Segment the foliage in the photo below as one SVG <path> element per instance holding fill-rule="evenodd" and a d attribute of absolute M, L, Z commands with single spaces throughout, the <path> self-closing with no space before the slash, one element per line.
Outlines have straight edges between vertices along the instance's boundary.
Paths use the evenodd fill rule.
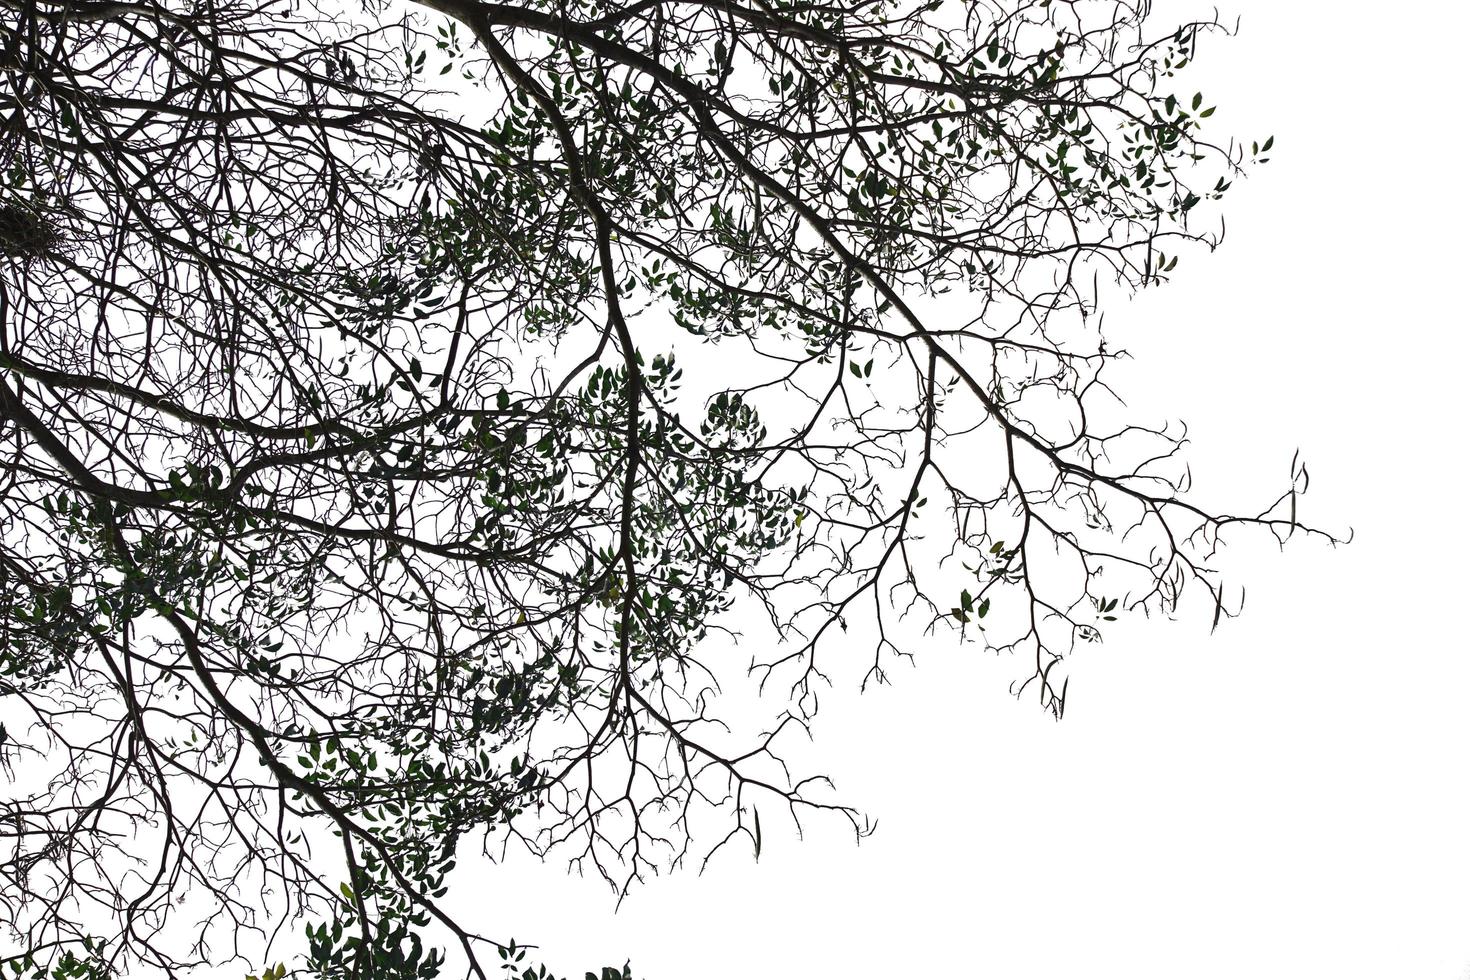
<path fill-rule="evenodd" d="M 1211 143 L 1204 131 L 1215 106 L 1180 75 L 1215 24 L 1155 29 L 1140 3 L 880 0 L 864 4 L 433 0 L 353 8 L 231 0 L 6 0 L 0 31 L 0 452 L 0 761 L 11 775 L 0 903 L 18 976 L 172 975 L 208 963 L 283 978 L 281 928 L 306 929 L 302 976 L 430 978 L 453 968 L 543 977 L 513 942 L 489 939 L 442 904 L 457 860 L 477 838 L 563 852 L 618 887 L 686 859 L 695 827 L 719 820 L 710 851 L 743 836 L 760 851 L 759 805 L 868 825 L 781 757 L 782 738 L 807 726 L 832 656 L 869 655 L 875 679 L 924 632 L 945 629 L 1024 658 L 1017 690 L 1061 716 L 1066 656 L 1124 613 L 1171 612 L 1190 591 L 1228 612 L 1211 556 L 1229 528 L 1292 534 L 1305 467 L 1270 507 L 1241 516 L 1201 509 L 1176 458 L 1183 434 L 1124 420 L 1102 373 L 1120 355 L 1099 332 L 1098 295 L 1162 284 L 1191 244 L 1214 245 L 1207 213 L 1273 141 Z M 743 738 L 720 719 L 736 679 L 726 641 L 738 622 L 762 635 L 752 669 L 766 715 Z"/>

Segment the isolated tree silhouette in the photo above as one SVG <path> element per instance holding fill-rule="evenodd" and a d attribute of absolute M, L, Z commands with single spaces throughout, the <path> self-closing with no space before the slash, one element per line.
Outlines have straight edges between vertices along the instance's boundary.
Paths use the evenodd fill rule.
<path fill-rule="evenodd" d="M 1291 535 L 1305 468 L 1269 507 L 1236 517 L 1192 504 L 1177 431 L 1127 420 L 1102 375 L 1116 356 L 1099 331 L 1098 295 L 1160 284 L 1190 245 L 1213 246 L 1214 202 L 1272 145 L 1206 141 L 1213 106 L 1182 74 L 1211 23 L 1154 29 L 1142 2 L 801 2 L 683 0 L 318 4 L 221 0 L 5 0 L 0 30 L 0 757 L 10 781 L 0 822 L 1 950 L 20 977 L 179 976 L 196 967 L 341 978 L 543 975 L 488 924 L 450 915 L 442 903 L 458 849 L 511 841 L 597 871 L 616 887 L 744 837 L 760 852 L 762 806 L 868 826 L 817 777 L 787 770 L 780 746 L 811 719 L 830 658 L 861 656 L 874 677 L 937 628 L 1022 657 L 1016 690 L 1061 716 L 1066 655 L 1127 611 L 1170 612 L 1196 591 L 1207 616 L 1228 614 L 1225 587 L 1207 563 L 1229 527 Z M 727 637 L 738 628 L 758 652 L 735 663 Z"/>

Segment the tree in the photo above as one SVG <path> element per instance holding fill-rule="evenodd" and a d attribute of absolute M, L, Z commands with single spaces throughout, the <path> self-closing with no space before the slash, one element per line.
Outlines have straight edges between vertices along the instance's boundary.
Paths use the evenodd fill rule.
<path fill-rule="evenodd" d="M 1214 102 L 1186 87 L 1184 70 L 1215 23 L 1155 29 L 1141 2 L 576 2 L 254 3 L 250 0 L 4 0 L 0 214 L 0 509 L 0 758 L 12 780 L 0 866 L 12 961 L 22 976 L 181 975 L 193 966 L 272 963 L 284 929 L 307 934 L 298 969 L 325 978 L 526 972 L 524 951 L 447 912 L 442 901 L 458 850 L 492 839 L 565 854 L 618 887 L 741 838 L 761 851 L 760 806 L 868 826 L 816 777 L 787 771 L 780 746 L 810 722 L 829 659 L 862 648 L 874 681 L 924 633 L 942 630 L 1024 658 L 1016 690 L 1061 717 L 1066 655 L 1125 612 L 1171 612 L 1196 592 L 1215 621 L 1233 611 L 1210 557 L 1232 529 L 1290 537 L 1306 467 L 1265 510 L 1220 514 L 1192 502 L 1176 430 L 1127 420 L 1102 375 L 1118 356 L 1100 332 L 1099 297 L 1163 283 L 1190 246 L 1214 247 L 1214 204 L 1273 144 L 1207 140 Z M 758 639 L 750 668 L 767 724 L 722 724 L 742 672 L 724 641 L 737 627 Z"/>

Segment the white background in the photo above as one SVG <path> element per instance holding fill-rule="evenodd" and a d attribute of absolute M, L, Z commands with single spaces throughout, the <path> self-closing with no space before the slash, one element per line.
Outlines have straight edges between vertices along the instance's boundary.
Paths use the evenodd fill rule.
<path fill-rule="evenodd" d="M 1141 419 L 1188 419 L 1196 484 L 1210 503 L 1246 505 L 1285 485 L 1292 452 L 1300 447 L 1313 475 L 1304 517 L 1357 538 L 1344 549 L 1295 542 L 1281 554 L 1262 541 L 1234 557 L 1249 572 L 1246 614 L 1209 636 L 1207 621 L 1127 623 L 1073 661 L 1067 718 L 1060 724 L 1005 692 L 1022 667 L 940 637 L 892 685 L 859 697 L 852 684 L 826 694 L 810 757 L 835 776 L 842 798 L 880 819 L 877 833 L 858 846 L 834 824 L 815 826 L 804 842 L 769 830 L 760 864 L 733 850 L 701 877 L 686 870 L 635 889 L 619 910 L 603 883 L 520 862 L 456 884 L 490 934 L 535 940 L 549 964 L 579 980 L 587 968 L 629 957 L 642 980 L 936 977 L 1016 980 L 1274 978 L 1470 979 L 1470 651 L 1464 635 L 1470 537 L 1465 526 L 1465 370 L 1463 153 L 1465 19 L 1458 2 L 1315 3 L 1304 0 L 1228 0 L 1221 17 L 1242 16 L 1239 36 L 1208 41 L 1180 86 L 1220 104 L 1213 132 L 1278 140 L 1272 161 L 1226 197 L 1227 238 L 1217 254 L 1187 254 L 1170 285 L 1108 310 L 1109 324 L 1137 359 L 1117 380 Z M 1188 12 L 1182 2 L 1158 3 L 1160 31 Z"/>

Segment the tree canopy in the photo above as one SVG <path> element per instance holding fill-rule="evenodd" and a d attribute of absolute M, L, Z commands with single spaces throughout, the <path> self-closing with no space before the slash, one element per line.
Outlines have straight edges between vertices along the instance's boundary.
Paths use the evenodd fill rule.
<path fill-rule="evenodd" d="M 450 913 L 444 898 L 457 857 L 509 841 L 603 875 L 615 888 L 739 841 L 761 851 L 760 809 L 868 827 L 818 776 L 786 767 L 781 745 L 810 724 L 831 663 L 863 658 L 874 681 L 929 633 L 1015 655 L 1017 693 L 1062 716 L 1067 656 L 1125 613 L 1171 613 L 1191 594 L 1215 621 L 1233 609 L 1211 556 L 1233 530 L 1289 537 L 1308 474 L 1295 461 L 1284 493 L 1237 514 L 1206 509 L 1191 497 L 1181 428 L 1130 419 L 1108 381 L 1099 299 L 1163 283 L 1179 261 L 1218 242 L 1219 200 L 1273 142 L 1210 138 L 1214 99 L 1189 87 L 1187 66 L 1218 24 L 1156 25 L 1142 0 L 634 0 L 415 0 L 2 0 L 0 62 L 0 760 L 10 781 L 0 822 L 0 950 L 21 977 L 183 976 L 196 967 L 335 978 L 544 975 L 489 924 Z"/>

